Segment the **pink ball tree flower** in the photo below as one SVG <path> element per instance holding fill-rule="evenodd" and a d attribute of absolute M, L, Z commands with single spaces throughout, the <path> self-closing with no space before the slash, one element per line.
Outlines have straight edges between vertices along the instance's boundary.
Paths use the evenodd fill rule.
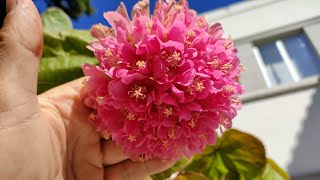
<path fill-rule="evenodd" d="M 99 62 L 98 66 L 87 64 L 83 65 L 83 71 L 86 77 L 85 86 L 88 90 L 89 97 L 84 102 L 96 111 L 88 119 L 106 138 L 110 138 L 122 147 L 125 154 L 133 160 L 146 160 L 156 158 L 167 160 L 176 160 L 183 156 L 190 158 L 193 154 L 202 152 L 207 144 L 211 145 L 215 144 L 219 127 L 231 128 L 233 119 L 241 105 L 238 95 L 243 93 L 243 87 L 238 83 L 239 75 L 242 69 L 231 39 L 222 37 L 223 31 L 220 24 L 209 25 L 203 17 L 198 17 L 194 10 L 189 9 L 186 1 L 160 0 L 156 2 L 154 13 L 150 17 L 148 0 L 139 1 L 133 8 L 131 21 L 129 17 L 125 6 L 121 3 L 116 12 L 107 12 L 103 15 L 108 21 L 112 28 L 100 24 L 92 26 L 92 35 L 98 40 L 87 47 L 93 52 Z"/>

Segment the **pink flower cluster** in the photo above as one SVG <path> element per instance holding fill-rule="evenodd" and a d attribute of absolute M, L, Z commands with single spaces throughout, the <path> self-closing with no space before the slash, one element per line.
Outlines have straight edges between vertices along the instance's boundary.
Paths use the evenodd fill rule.
<path fill-rule="evenodd" d="M 182 156 L 189 157 L 196 153 L 201 153 L 207 144 L 215 145 L 217 135 L 216 131 L 219 127 L 230 128 L 232 124 L 232 120 L 236 115 L 236 111 L 241 107 L 241 103 L 237 95 L 243 93 L 243 87 L 238 83 L 239 75 L 242 69 L 231 39 L 222 37 L 223 31 L 220 24 L 209 26 L 204 17 L 198 17 L 195 11 L 189 9 L 185 0 L 177 2 L 173 0 L 157 1 L 153 15 L 149 16 L 149 0 L 142 0 L 135 5 L 132 12 L 132 20 L 130 20 L 125 6 L 121 3 L 116 12 L 106 12 L 104 16 L 110 24 L 112 29 L 100 24 L 92 26 L 92 35 L 99 40 L 92 43 L 88 46 L 94 53 L 100 64 L 99 66 L 84 64 L 83 69 L 86 78 L 85 84 L 88 89 L 89 98 L 85 101 L 87 105 L 96 110 L 88 119 L 96 126 L 98 131 L 122 146 L 126 155 L 133 160 L 146 160 L 156 158 L 165 159 L 177 159 Z"/>

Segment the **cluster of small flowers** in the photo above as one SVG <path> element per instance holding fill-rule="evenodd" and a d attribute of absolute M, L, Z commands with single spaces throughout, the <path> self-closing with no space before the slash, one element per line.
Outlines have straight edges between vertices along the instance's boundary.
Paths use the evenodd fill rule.
<path fill-rule="evenodd" d="M 144 160 L 159 158 L 164 160 L 177 159 L 182 156 L 189 157 L 196 153 L 201 153 L 207 144 L 215 144 L 219 127 L 230 128 L 237 111 L 241 106 L 240 99 L 236 96 L 243 93 L 243 87 L 238 83 L 239 75 L 243 68 L 240 64 L 231 38 L 222 38 L 223 32 L 220 24 L 209 26 L 204 17 L 198 17 L 194 10 L 189 9 L 186 1 L 160 0 L 156 2 L 154 13 L 150 17 L 148 0 L 144 0 L 137 3 L 133 8 L 131 21 L 124 5 L 121 3 L 117 11 L 103 14 L 113 28 L 110 28 L 100 24 L 92 26 L 92 35 L 99 40 L 92 43 L 87 47 L 93 51 L 100 64 L 96 66 L 85 63 L 83 70 L 86 77 L 85 84 L 88 90 L 89 97 L 86 101 L 87 105 L 95 109 L 95 113 L 88 118 L 106 138 L 111 137 L 113 141 L 122 146 L 125 154 L 133 160 Z"/>

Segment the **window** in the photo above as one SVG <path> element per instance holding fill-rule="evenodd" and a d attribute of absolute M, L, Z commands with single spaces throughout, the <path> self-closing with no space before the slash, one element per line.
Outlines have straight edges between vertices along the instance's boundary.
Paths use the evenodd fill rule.
<path fill-rule="evenodd" d="M 297 82 L 306 77 L 309 77 L 315 75 L 320 74 L 320 60 L 318 56 L 315 52 L 305 35 L 303 32 L 297 34 L 277 39 L 264 43 L 262 43 L 254 47 L 253 50 L 259 65 L 261 69 L 265 80 L 268 87 L 273 87 L 275 86 L 292 82 Z"/>

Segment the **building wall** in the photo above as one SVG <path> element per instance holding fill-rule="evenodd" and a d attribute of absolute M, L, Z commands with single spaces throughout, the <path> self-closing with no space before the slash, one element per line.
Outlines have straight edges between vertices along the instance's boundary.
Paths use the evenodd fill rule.
<path fill-rule="evenodd" d="M 319 76 L 315 76 L 298 82 L 268 89 L 264 80 L 262 74 L 252 50 L 255 41 L 285 33 L 296 31 L 303 31 L 308 37 L 315 50 L 320 54 L 320 0 L 256 0 L 252 1 L 246 1 L 221 9 L 203 14 L 210 23 L 220 22 L 225 30 L 226 34 L 231 34 L 239 51 L 239 56 L 242 62 L 246 67 L 246 71 L 241 78 L 241 81 L 247 90 L 247 94 L 243 96 L 244 105 L 238 116 L 234 121 L 234 127 L 240 129 L 244 130 L 255 135 L 261 139 L 265 144 L 268 156 L 272 158 L 282 167 L 288 171 L 291 176 L 298 176 L 316 173 L 320 173 L 320 133 L 318 129 L 320 125 L 320 84 Z"/>

